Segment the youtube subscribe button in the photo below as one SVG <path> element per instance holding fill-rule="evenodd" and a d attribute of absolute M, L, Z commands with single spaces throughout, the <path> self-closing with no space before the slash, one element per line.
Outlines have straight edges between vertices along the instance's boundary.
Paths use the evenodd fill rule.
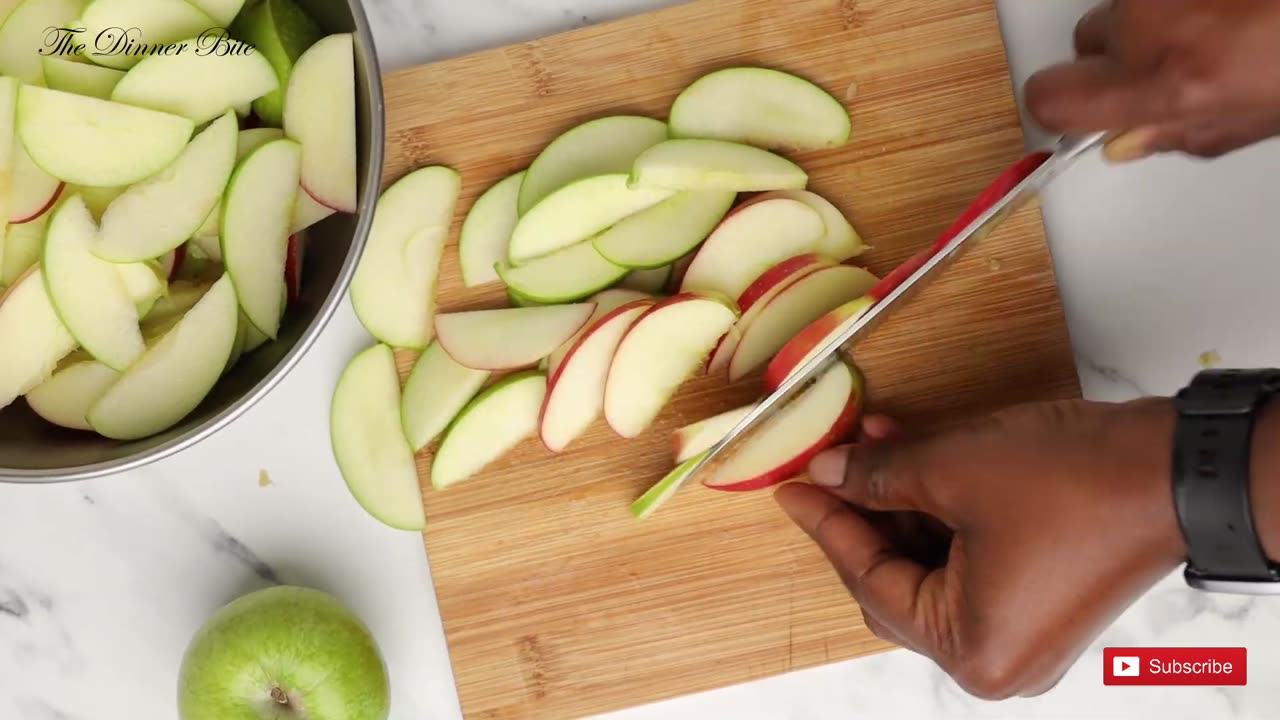
<path fill-rule="evenodd" d="M 1104 685 L 1160 686 L 1243 686 L 1247 684 L 1247 649 L 1242 647 L 1226 648 L 1104 648 Z"/>

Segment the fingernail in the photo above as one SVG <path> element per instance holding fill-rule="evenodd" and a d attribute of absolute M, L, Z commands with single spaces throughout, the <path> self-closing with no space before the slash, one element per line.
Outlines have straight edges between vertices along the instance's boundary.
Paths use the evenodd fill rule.
<path fill-rule="evenodd" d="M 1154 153 L 1153 142 L 1156 136 L 1156 129 L 1147 127 L 1134 130 L 1125 133 L 1107 143 L 1104 149 L 1104 156 L 1107 161 L 1115 163 L 1123 163 L 1135 161 L 1148 157 Z"/>
<path fill-rule="evenodd" d="M 838 488 L 844 484 L 848 457 L 848 451 L 845 447 L 824 451 L 811 461 L 809 470 L 811 478 L 815 485 L 830 488 Z"/>

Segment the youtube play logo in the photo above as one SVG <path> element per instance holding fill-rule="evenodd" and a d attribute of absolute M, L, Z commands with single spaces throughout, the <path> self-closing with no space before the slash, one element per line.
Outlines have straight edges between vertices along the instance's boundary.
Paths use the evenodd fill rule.
<path fill-rule="evenodd" d="M 1140 677 L 1140 658 L 1133 656 L 1116 656 L 1112 658 L 1112 675 L 1119 677 Z"/>

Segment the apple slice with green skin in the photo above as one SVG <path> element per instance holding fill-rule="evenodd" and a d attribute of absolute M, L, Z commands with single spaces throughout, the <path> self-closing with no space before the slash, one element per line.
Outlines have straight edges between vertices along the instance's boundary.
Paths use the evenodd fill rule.
<path fill-rule="evenodd" d="M 436 332 L 442 347 L 455 361 L 467 367 L 480 370 L 511 370 L 535 365 L 582 328 L 595 309 L 595 303 L 576 304 L 462 312 L 438 315 L 435 320 Z"/>
<path fill-rule="evenodd" d="M 764 380 L 765 391 L 772 393 L 797 370 L 813 359 L 829 338 L 833 337 L 859 319 L 874 306 L 876 300 L 869 296 L 862 296 L 832 311 L 810 324 L 787 343 L 771 360 L 766 370 Z"/>
<path fill-rule="evenodd" d="M 21 275 L 38 262 L 43 247 L 44 237 L 49 215 L 45 214 L 41 218 L 29 223 L 9 227 L 3 241 L 4 247 L 0 254 L 0 287 L 7 287 L 13 284 Z"/>
<path fill-rule="evenodd" d="M 465 218 L 460 233 L 458 247 L 460 268 L 465 287 L 473 287 L 500 280 L 495 264 L 507 260 L 507 250 L 511 235 L 518 220 L 517 201 L 526 172 L 522 171 L 507 177 L 486 190 L 476 201 Z"/>
<path fill-rule="evenodd" d="M 40 58 L 47 88 L 105 100 L 109 100 L 115 87 L 126 74 L 122 71 L 82 62 L 74 62 L 56 57 L 47 56 Z"/>
<path fill-rule="evenodd" d="M 334 209 L 319 203 L 306 190 L 299 189 L 291 224 L 291 233 L 298 233 L 320 222 L 336 213 Z"/>
<path fill-rule="evenodd" d="M 519 192 L 518 213 L 523 215 L 552 193 L 576 181 L 596 176 L 629 172 L 638 156 L 650 147 L 668 139 L 668 129 L 665 123 L 644 116 L 610 116 L 589 121 L 573 128 L 553 140 L 532 163 Z"/>
<path fill-rule="evenodd" d="M 238 332 L 239 314 L 235 292 L 229 276 L 223 275 L 181 319 L 121 375 L 120 379 L 92 404 L 86 418 L 94 430 L 105 437 L 120 440 L 140 439 L 171 428 L 198 407 L 220 377 L 226 367 Z"/>
<path fill-rule="evenodd" d="M 285 297 L 284 287 L 289 223 L 297 190 L 302 151 L 298 144 L 289 140 L 276 140 L 262 146 L 253 152 L 237 167 L 228 184 L 224 198 L 221 225 L 221 252 L 227 272 L 234 284 L 240 304 L 249 320 L 269 338 L 276 339 Z"/>
<path fill-rule="evenodd" d="M 16 148 L 22 144 L 16 140 L 16 127 L 15 118 L 19 86 L 18 82 L 11 78 L 0 78 L 0 266 L 2 268 L 6 242 L 5 237 L 13 201 L 13 180 Z"/>
<path fill-rule="evenodd" d="M 395 529 L 419 531 L 426 526 L 413 451 L 402 430 L 400 385 L 393 350 L 385 344 L 377 344 L 363 351 L 351 361 L 341 375 L 334 393 L 330 416 L 331 440 L 336 461 L 349 490 L 362 507 L 377 520 Z"/>
<path fill-rule="evenodd" d="M 590 301 L 595 304 L 595 308 L 585 324 L 572 336 L 548 356 L 546 366 L 549 378 L 555 375 L 558 366 L 565 356 L 583 334 L 599 320 L 616 309 L 626 304 L 642 300 L 655 300 L 651 294 L 622 288 L 611 288 L 591 296 Z"/>
<path fill-rule="evenodd" d="M 498 275 L 511 291 L 524 298 L 543 304 L 550 304 L 576 301 L 615 284 L 627 274 L 627 268 L 611 263 L 600 254 L 592 242 L 588 240 L 534 259 L 518 267 L 509 267 L 502 263 L 497 266 Z"/>
<path fill-rule="evenodd" d="M 15 226 L 31 222 L 43 216 L 52 209 L 64 192 L 65 184 L 49 175 L 33 162 L 21 142 L 14 142 L 12 150 L 13 163 L 12 168 L 12 181 L 9 214 L 9 222 Z"/>
<path fill-rule="evenodd" d="M 819 215 L 804 203 L 787 199 L 777 199 L 751 205 L 731 213 L 712 234 L 699 250 L 684 276 L 680 291 L 715 291 L 734 298 L 741 297 L 751 284 L 771 268 L 791 257 L 814 252 L 814 248 L 826 230 Z"/>
<path fill-rule="evenodd" d="M 0 19 L 0 75 L 10 76 L 25 84 L 43 85 L 45 81 L 41 61 L 41 50 L 47 50 L 46 37 L 48 29 L 65 27 L 84 8 L 86 0 L 26 0 L 15 4 L 6 0 L 2 5 L 12 6 L 9 13 Z"/>
<path fill-rule="evenodd" d="M 71 353 L 59 366 L 52 376 L 26 394 L 25 399 L 34 412 L 52 424 L 75 430 L 93 431 L 86 418 L 89 407 L 120 377 L 120 373 L 82 353 Z"/>
<path fill-rule="evenodd" d="M 434 338 L 432 323 L 439 266 L 461 186 L 461 177 L 456 171 L 442 166 L 429 166 L 408 174 L 384 191 L 378 201 L 368 239 L 351 285 L 351 298 L 356 314 L 366 329 L 376 338 L 395 347 L 422 349 Z"/>
<path fill-rule="evenodd" d="M 167 45 L 198 36 L 204 31 L 221 26 L 197 7 L 183 0 L 92 0 L 80 15 L 80 26 L 86 30 L 79 36 L 89 40 L 85 44 L 100 54 L 90 51 L 86 55 L 93 63 L 120 70 L 132 68 L 145 58 L 154 56 L 130 53 L 129 49 L 142 45 Z"/>
<path fill-rule="evenodd" d="M 91 250 L 98 230 L 87 208 L 77 195 L 58 205 L 49 222 L 41 261 L 49 298 L 62 323 L 80 345 L 96 359 L 115 370 L 124 370 L 143 353 L 144 345 L 139 326 L 138 312 L 115 265 L 96 257 Z"/>
<path fill-rule="evenodd" d="M 561 452 L 592 425 L 603 411 L 605 390 L 613 357 L 622 338 L 637 319 L 655 304 L 655 300 L 637 300 L 618 307 L 588 327 L 571 347 L 550 377 L 539 423 L 540 437 L 545 447 L 552 452 Z"/>
<path fill-rule="evenodd" d="M 116 186 L 102 187 L 68 184 L 63 192 L 67 195 L 76 194 L 81 196 L 96 221 L 100 221 L 106 210 L 114 200 L 126 191 L 129 186 Z"/>
<path fill-rule="evenodd" d="M 671 134 L 676 137 L 727 140 L 775 150 L 800 150 L 838 147 L 848 143 L 851 129 L 849 113 L 841 103 L 820 87 L 795 75 L 770 69 L 754 67 L 724 68 L 704 75 L 683 91 L 674 101 L 670 115 Z"/>
<path fill-rule="evenodd" d="M 180 246 L 192 236 L 219 201 L 235 166 L 238 123 L 234 111 L 227 111 L 192 140 L 174 162 L 162 171 L 129 188 L 110 205 L 102 216 L 100 237 L 94 248 L 95 255 L 113 262 L 135 262 L 159 256 Z"/>
<path fill-rule="evenodd" d="M 844 440 L 856 426 L 863 405 L 864 391 L 861 375 L 844 363 L 837 363 L 791 403 L 769 419 L 730 457 L 704 481 L 704 485 L 713 489 L 731 492 L 749 492 L 768 488 L 803 474 L 814 457 L 824 450 Z"/>
<path fill-rule="evenodd" d="M 758 303 L 765 303 L 788 285 L 817 270 L 837 264 L 835 260 L 816 253 L 805 253 L 782 261 L 762 274 L 738 296 L 737 304 L 745 316 Z"/>
<path fill-rule="evenodd" d="M 826 231 L 824 237 L 816 246 L 818 252 L 839 261 L 843 261 L 862 255 L 868 247 L 847 218 L 832 202 L 813 192 L 802 190 L 781 190 L 761 194 L 744 203 L 741 207 L 768 200 L 782 198 L 800 201 L 811 207 L 822 217 Z"/>
<path fill-rule="evenodd" d="M 5 407 L 49 377 L 59 361 L 76 348 L 76 342 L 59 319 L 48 297 L 41 268 L 36 266 L 16 280 L 0 298 L 0 337 L 5 341 L 5 362 L 0 364 L 0 408 Z"/>
<path fill-rule="evenodd" d="M 876 277 L 862 268 L 840 265 L 816 271 L 790 285 L 766 304 L 762 305 L 760 311 L 743 330 L 742 338 L 729 365 L 729 380 L 735 382 L 768 363 L 773 356 L 810 323 L 830 311 L 858 298 L 878 282 Z"/>
<path fill-rule="evenodd" d="M 677 464 L 683 463 L 708 451 L 742 421 L 754 409 L 755 405 L 742 406 L 678 429 L 673 435 L 672 444 L 673 457 Z"/>
<path fill-rule="evenodd" d="M 248 5 L 236 18 L 231 27 L 232 35 L 255 47 L 274 68 L 281 88 L 286 87 L 296 61 L 306 50 L 323 37 L 323 32 L 310 17 L 291 0 L 265 0 Z M 283 122 L 284 90 L 267 94 L 253 102 L 253 111 L 265 124 L 279 127 Z"/>
<path fill-rule="evenodd" d="M 533 259 L 590 239 L 629 216 L 651 207 L 674 195 L 674 190 L 629 189 L 625 174 L 610 174 L 576 181 L 552 193 L 522 216 L 513 231 L 508 249 L 508 261 L 516 266 Z"/>
<path fill-rule="evenodd" d="M 527 371 L 506 377 L 482 392 L 461 411 L 447 429 L 433 460 L 431 471 L 432 487 L 443 490 L 473 476 L 537 432 L 540 410 L 546 394 L 546 375 L 539 371 Z"/>
<path fill-rule="evenodd" d="M 630 511 L 633 517 L 638 520 L 646 519 L 675 494 L 685 483 L 696 464 L 702 459 L 701 455 L 689 459 L 680 464 L 647 491 L 630 506 Z"/>
<path fill-rule="evenodd" d="M 319 40 L 298 58 L 286 87 L 283 125 L 287 135 L 302 144 L 304 151 L 301 185 L 320 203 L 341 212 L 355 212 L 357 207 L 356 129 L 354 50 L 352 34 L 335 34 Z"/>
<path fill-rule="evenodd" d="M 240 12 L 246 0 L 190 0 L 191 4 L 205 13 L 214 20 L 218 27 L 224 28 L 230 25 Z"/>
<path fill-rule="evenodd" d="M 638 157 L 630 177 L 630 183 L 636 188 L 656 188 L 674 190 L 713 190 L 743 192 L 789 189 L 804 189 L 809 181 L 806 172 L 792 161 L 765 150 L 747 145 L 718 140 L 681 139 L 667 141 L 651 147 Z"/>
<path fill-rule="evenodd" d="M 437 342 L 430 345 L 417 360 L 405 383 L 401 407 L 401 421 L 404 433 L 414 451 L 420 451 L 437 438 L 460 411 L 480 390 L 491 374 L 487 371 L 470 369 L 459 364 L 450 357 Z"/>
<path fill-rule="evenodd" d="M 212 45 L 212 40 L 192 38 L 173 44 L 182 50 L 170 55 L 155 55 L 147 57 L 131 69 L 113 90 L 111 99 L 117 102 L 185 117 L 200 125 L 279 88 L 278 81 L 270 64 L 257 52 L 244 53 L 247 46 L 235 40 L 223 39 L 229 49 L 227 54 L 202 52 Z"/>
<path fill-rule="evenodd" d="M 619 284 L 619 288 L 628 289 L 651 294 L 662 293 L 666 289 L 672 274 L 673 266 L 669 265 L 648 270 L 636 270 L 629 273 Z"/>
<path fill-rule="evenodd" d="M 678 295 L 654 305 L 632 325 L 619 344 L 610 367 L 605 393 L 604 414 L 611 428 L 622 437 L 635 438 L 648 428 L 684 381 L 692 376 L 738 316 L 730 301 L 716 297 L 691 293 Z"/>
<path fill-rule="evenodd" d="M 119 186 L 132 184 L 163 169 L 181 153 L 191 136 L 195 124 L 186 118 L 121 104 L 27 85 L 20 90 L 17 115 L 18 132 L 32 160 L 45 172 L 66 182 L 94 186 Z"/>
<path fill-rule="evenodd" d="M 703 242 L 728 213 L 736 197 L 736 193 L 716 191 L 681 192 L 668 199 L 622 220 L 596 237 L 593 241 L 598 252 L 614 264 L 633 269 L 651 269 L 666 266 L 690 252 Z"/>

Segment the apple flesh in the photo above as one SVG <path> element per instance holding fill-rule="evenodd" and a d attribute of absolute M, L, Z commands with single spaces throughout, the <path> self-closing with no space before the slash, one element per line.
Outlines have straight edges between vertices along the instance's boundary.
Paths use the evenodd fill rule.
<path fill-rule="evenodd" d="M 819 214 L 823 220 L 825 231 L 823 238 L 815 245 L 816 251 L 837 261 L 843 261 L 862 255 L 867 247 L 859 234 L 845 216 L 832 202 L 813 192 L 804 190 L 781 190 L 760 194 L 742 206 L 759 202 L 781 198 L 794 200 L 805 203 Z"/>
<path fill-rule="evenodd" d="M 803 473 L 812 459 L 819 453 L 844 439 L 855 427 L 863 403 L 863 389 L 860 375 L 844 363 L 837 363 L 791 403 L 765 422 L 751 437 L 703 482 L 712 489 L 733 492 L 747 492 L 767 488 L 789 480 Z"/>
<path fill-rule="evenodd" d="M 587 429 L 603 412 L 605 390 L 613 358 L 620 342 L 634 322 L 654 304 L 654 300 L 637 300 L 617 308 L 590 326 L 567 353 L 550 378 L 539 424 L 541 439 L 546 448 L 553 452 L 561 452 Z"/>
<path fill-rule="evenodd" d="M 25 272 L 38 262 L 42 251 L 45 232 L 49 216 L 47 213 L 37 220 L 21 225 L 10 226 L 4 236 L 3 249 L 0 253 L 0 287 L 10 287 Z"/>
<path fill-rule="evenodd" d="M 693 374 L 737 318 L 736 310 L 724 299 L 691 293 L 674 296 L 653 306 L 634 323 L 620 342 L 610 367 L 606 386 L 604 412 L 610 427 L 623 438 L 636 438 L 649 427 L 683 382 Z"/>
<path fill-rule="evenodd" d="M 581 299 L 612 285 L 625 276 L 628 270 L 605 259 L 591 241 L 585 241 L 537 258 L 517 267 L 509 267 L 502 263 L 497 266 L 498 275 L 511 291 L 522 297 L 541 304 L 571 302 Z"/>
<path fill-rule="evenodd" d="M 649 517 L 663 504 L 672 497 L 687 481 L 691 472 L 703 456 L 699 455 L 682 462 L 647 491 L 630 506 L 630 511 L 633 517 L 638 520 L 643 520 Z"/>
<path fill-rule="evenodd" d="M 434 488 L 443 490 L 473 476 L 508 452 L 537 431 L 539 415 L 546 393 L 546 375 L 538 371 L 528 371 L 508 376 L 484 391 L 462 410 L 446 432 L 432 462 L 431 479 Z"/>
<path fill-rule="evenodd" d="M 652 294 L 624 288 L 612 288 L 600 292 L 590 297 L 589 301 L 595 304 L 595 308 L 585 324 L 572 336 L 547 357 L 547 369 L 548 377 L 553 377 L 559 364 L 581 336 L 599 320 L 623 305 L 637 301 L 646 300 L 654 300 Z"/>
<path fill-rule="evenodd" d="M 12 148 L 12 182 L 8 218 L 11 224 L 18 225 L 31 222 L 43 216 L 54 207 L 64 190 L 65 184 L 46 173 L 32 161 L 21 142 L 14 142 Z M 6 136 L 0 132 L 0 137 Z"/>
<path fill-rule="evenodd" d="M 822 268 L 835 266 L 836 262 L 830 258 L 814 253 L 807 253 L 790 258 L 779 263 L 762 274 L 738 296 L 737 304 L 744 315 L 753 309 L 757 303 L 765 304 L 792 283 Z"/>
<path fill-rule="evenodd" d="M 219 41 L 220 47 L 216 52 L 204 52 L 210 45 L 208 38 L 196 39 L 194 35 L 189 39 L 173 44 L 180 50 L 172 54 L 148 56 L 132 68 L 115 86 L 111 97 L 112 101 L 186 117 L 199 126 L 279 88 L 274 70 L 263 56 L 256 52 L 244 52 L 250 48 L 239 41 L 226 38 Z"/>
<path fill-rule="evenodd" d="M 404 386 L 401 409 L 401 420 L 405 435 L 414 451 L 420 451 L 439 436 L 462 408 L 478 393 L 491 374 L 487 371 L 476 370 L 460 365 L 445 352 L 437 341 L 431 344 L 419 357 Z"/>
<path fill-rule="evenodd" d="M 672 446 L 674 459 L 677 464 L 685 462 L 708 451 L 721 440 L 755 409 L 755 404 L 734 409 L 684 427 L 676 431 L 673 436 Z"/>
<path fill-rule="evenodd" d="M 94 186 L 119 186 L 131 184 L 156 173 L 171 163 L 184 150 L 195 125 L 187 118 L 102 100 L 27 85 L 20 90 L 17 114 L 18 133 L 32 160 L 45 172 L 65 182 Z"/>
<path fill-rule="evenodd" d="M 104 54 L 87 53 L 87 58 L 94 63 L 119 70 L 126 70 L 133 67 L 149 56 L 129 52 L 127 43 L 155 45 L 168 45 L 190 38 L 198 37 L 202 32 L 221 26 L 194 5 L 182 0 L 91 0 L 80 15 L 80 26 L 86 30 L 78 36 L 90 40 L 86 45 L 100 50 Z M 122 28 L 131 30 L 126 34 L 122 32 Z"/>
<path fill-rule="evenodd" d="M 14 171 L 14 149 L 21 144 L 16 141 L 15 115 L 19 88 L 19 83 L 11 78 L 0 78 L 0 267 L 3 267 L 4 255 L 6 247 L 5 237 L 12 204 L 12 182 Z"/>
<path fill-rule="evenodd" d="M 259 720 L 272 717 L 291 720 L 339 718 L 346 720 L 386 720 L 390 712 L 390 688 L 386 666 L 376 642 L 362 621 L 332 596 L 302 587 L 275 586 L 245 595 L 218 610 L 197 632 L 182 657 L 178 683 L 178 713 L 180 720 Z"/>
<path fill-rule="evenodd" d="M 508 249 L 508 261 L 516 266 L 533 259 L 590 239 L 627 217 L 653 206 L 674 195 L 673 191 L 629 188 L 625 174 L 610 174 L 576 181 L 552 193 L 522 216 L 513 230 Z"/>
<path fill-rule="evenodd" d="M 830 339 L 842 332 L 851 324 L 858 321 L 876 303 L 870 296 L 863 296 L 837 308 L 811 323 L 784 345 L 770 362 L 765 371 L 764 384 L 766 392 L 773 392 L 779 387 L 797 370 L 809 363 Z"/>
<path fill-rule="evenodd" d="M 720 339 L 708 359 L 706 373 L 710 375 L 727 371 L 733 355 L 742 339 L 743 318 L 740 317 L 739 321 L 726 332 Z"/>
<path fill-rule="evenodd" d="M 682 192 L 656 205 L 624 219 L 594 238 L 593 243 L 600 254 L 614 264 L 633 269 L 649 269 L 666 266 L 687 254 L 703 242 L 729 211 L 736 197 L 736 193 L 715 191 Z"/>
<path fill-rule="evenodd" d="M 851 128 L 849 113 L 839 101 L 817 85 L 791 74 L 759 67 L 735 67 L 715 71 L 700 78 L 683 91 L 674 101 L 670 115 L 671 135 L 682 138 L 704 138 L 734 141 L 768 149 L 789 150 L 821 149 L 841 146 L 848 142 Z"/>
<path fill-rule="evenodd" d="M 429 166 L 410 173 L 388 188 L 379 199 L 367 242 L 352 282 L 351 297 L 357 316 L 368 331 L 382 342 L 401 348 L 424 349 L 433 338 L 433 318 L 435 307 L 435 293 L 440 263 L 461 186 L 461 177 L 456 171 L 442 166 Z"/>
<path fill-rule="evenodd" d="M 425 516 L 421 498 L 413 451 L 401 427 L 401 391 L 393 350 L 385 344 L 377 344 L 358 354 L 345 368 L 334 392 L 330 415 L 331 443 L 339 469 L 352 495 L 369 514 L 387 526 L 401 530 L 420 531 L 425 527 Z"/>
<path fill-rule="evenodd" d="M 49 377 L 59 361 L 76 348 L 76 342 L 59 319 L 49 299 L 41 269 L 36 267 L 18 279 L 0 298 L 0 337 L 5 341 L 5 362 L 0 364 L 0 408 L 5 407 Z"/>
<path fill-rule="evenodd" d="M 518 198 L 526 172 L 522 171 L 507 177 L 490 188 L 478 198 L 467 215 L 461 228 L 458 246 L 460 268 L 464 285 L 469 288 L 500 280 L 495 265 L 506 260 L 508 243 L 519 217 L 517 210 Z"/>
<path fill-rule="evenodd" d="M 70 61 L 56 57 L 46 56 L 41 58 L 46 85 L 51 89 L 108 100 L 116 85 L 125 76 L 124 72 L 87 63 Z"/>
<path fill-rule="evenodd" d="M 303 146 L 302 186 L 320 203 L 341 212 L 355 213 L 357 206 L 357 176 L 354 47 L 352 34 L 334 34 L 319 40 L 301 55 L 294 66 L 286 89 L 283 121 L 285 133 Z"/>
<path fill-rule="evenodd" d="M 582 327 L 595 309 L 595 303 L 576 304 L 463 312 L 438 315 L 435 320 L 436 333 L 443 348 L 454 360 L 467 367 L 480 370 L 508 370 L 532 366 L 552 352 Z"/>
<path fill-rule="evenodd" d="M 805 188 L 809 179 L 805 171 L 790 160 L 756 147 L 719 140 L 679 139 L 663 142 L 648 149 L 637 158 L 629 181 L 637 188 L 656 188 L 672 190 L 712 190 L 742 192 Z"/>
<path fill-rule="evenodd" d="M 253 102 L 253 111 L 266 125 L 279 126 L 283 123 L 284 103 L 284 91 L 296 62 L 304 52 L 323 37 L 323 32 L 310 17 L 291 0 L 264 0 L 249 4 L 236 18 L 231 28 L 231 34 L 256 48 L 272 66 L 276 74 L 281 90 L 269 93 Z"/>
<path fill-rule="evenodd" d="M 35 85 L 45 84 L 41 61 L 41 51 L 46 51 L 46 34 L 49 28 L 61 28 L 74 19 L 84 6 L 84 0 L 26 0 L 15 3 L 9 0 L 0 3 L 0 75 L 9 76 L 24 84 Z M 3 13 L 5 9 L 9 10 L 7 16 Z"/>
<path fill-rule="evenodd" d="M 736 298 L 740 297 L 754 281 L 775 265 L 791 257 L 815 252 L 815 246 L 826 230 L 819 215 L 804 203 L 787 199 L 777 199 L 750 205 L 730 214 L 711 235 L 699 250 L 683 279 L 681 292 L 714 291 Z"/>
<path fill-rule="evenodd" d="M 519 191 L 517 203 L 518 214 L 523 215 L 552 193 L 576 181 L 597 176 L 629 172 L 641 152 L 669 138 L 666 123 L 642 116 L 610 116 L 589 121 L 567 131 L 551 142 L 531 164 Z"/>
<path fill-rule="evenodd" d="M 672 274 L 673 266 L 669 265 L 647 270 L 633 270 L 619 283 L 618 287 L 651 294 L 659 294 L 666 290 Z"/>
<path fill-rule="evenodd" d="M 73 360 L 74 352 L 59 367 L 50 378 L 28 392 L 25 397 L 27 403 L 36 414 L 52 424 L 74 430 L 93 431 L 86 418 L 89 407 L 121 376 L 118 372 L 84 354 Z"/>

